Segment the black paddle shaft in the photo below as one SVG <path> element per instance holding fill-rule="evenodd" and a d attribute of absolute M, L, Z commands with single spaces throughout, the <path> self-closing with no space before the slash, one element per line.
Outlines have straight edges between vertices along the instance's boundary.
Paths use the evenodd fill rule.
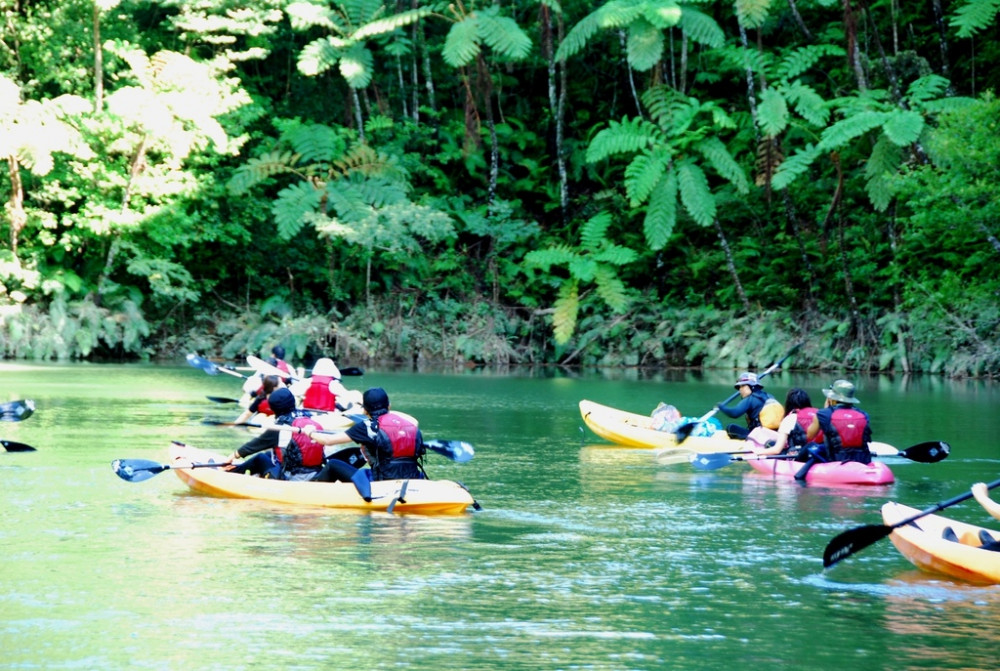
<path fill-rule="evenodd" d="M 937 504 L 890 526 L 886 525 L 867 525 L 851 529 L 836 536 L 829 542 L 824 551 L 823 561 L 826 568 L 890 535 L 894 529 L 907 525 L 921 518 L 967 500 L 975 496 L 969 491 Z M 996 480 L 987 484 L 987 489 L 993 489 L 1000 486 L 1000 480 Z"/>

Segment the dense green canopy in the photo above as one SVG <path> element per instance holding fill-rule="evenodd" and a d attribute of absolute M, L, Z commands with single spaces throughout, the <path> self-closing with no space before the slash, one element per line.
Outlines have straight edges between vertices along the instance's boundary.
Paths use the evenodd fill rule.
<path fill-rule="evenodd" d="M 452 362 L 752 366 L 805 339 L 797 365 L 958 375 L 1000 375 L 1000 229 L 1000 101 L 1000 4 L 995 0 L 871 3 L 865 0 L 738 0 L 734 2 L 652 0 L 467 2 L 278 0 L 182 2 L 178 0 L 0 0 L 0 143 L 3 246 L 0 250 L 0 352 L 26 358 L 167 357 L 193 349 L 225 355 L 265 352 L 281 341 L 291 355 Z"/>

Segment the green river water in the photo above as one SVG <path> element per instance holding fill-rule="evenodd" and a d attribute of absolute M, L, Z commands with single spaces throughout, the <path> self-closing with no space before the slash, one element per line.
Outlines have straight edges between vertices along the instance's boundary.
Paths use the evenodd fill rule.
<path fill-rule="evenodd" d="M 614 448 L 584 428 L 576 405 L 582 398 L 646 414 L 662 399 L 690 415 L 701 415 L 732 392 L 733 371 L 642 376 L 634 371 L 452 374 L 368 371 L 364 377 L 345 380 L 353 387 L 384 386 L 396 408 L 417 416 L 426 437 L 469 440 L 478 450 L 474 461 L 459 465 L 432 454 L 426 461 L 430 476 L 463 481 L 484 508 L 480 513 L 441 518 L 341 512 L 194 496 L 172 472 L 135 484 L 116 478 L 109 464 L 115 457 L 164 460 L 170 439 L 228 452 L 248 438 L 240 429 L 203 426 L 202 418 L 233 419 L 237 407 L 208 402 L 206 395 L 239 397 L 240 380 L 183 366 L 7 363 L 0 364 L 4 400 L 33 398 L 37 412 L 25 422 L 0 422 L 0 437 L 34 445 L 36 452 L 0 453 L 0 669 L 598 669 L 806 669 L 823 670 L 996 669 L 1000 642 L 1000 586 L 975 586 L 916 571 L 885 539 L 824 572 L 821 553 L 832 536 L 859 524 L 880 523 L 879 507 L 890 499 L 922 509 L 966 491 L 972 482 L 1000 478 L 1000 387 L 986 382 L 868 377 L 856 379 L 863 408 L 873 416 L 874 438 L 900 448 L 935 438 L 950 442 L 953 454 L 938 465 L 891 461 L 898 482 L 879 488 L 807 487 L 754 475 L 744 463 L 704 473 L 688 465 L 658 466 L 649 451 Z M 832 377 L 786 372 L 768 379 L 768 389 L 781 399 L 791 385 L 806 387 L 818 404 Z M 973 501 L 947 509 L 949 517 L 1000 528 Z"/>

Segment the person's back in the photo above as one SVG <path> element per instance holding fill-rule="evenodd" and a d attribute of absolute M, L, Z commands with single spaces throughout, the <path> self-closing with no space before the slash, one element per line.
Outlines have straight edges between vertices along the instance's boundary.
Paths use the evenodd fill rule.
<path fill-rule="evenodd" d="M 824 409 L 817 411 L 813 424 L 806 436 L 813 440 L 821 431 L 824 437 L 826 457 L 835 461 L 854 461 L 866 464 L 871 462 L 870 444 L 872 435 L 869 416 L 863 411 L 855 407 L 860 401 L 854 397 L 855 386 L 847 380 L 836 380 L 830 388 L 822 390 L 827 399 Z"/>
<path fill-rule="evenodd" d="M 742 400 L 734 406 L 728 407 L 720 404 L 716 406 L 722 413 L 732 418 L 736 418 L 745 415 L 747 425 L 745 429 L 735 424 L 727 426 L 727 433 L 730 437 L 745 439 L 749 433 L 761 425 L 759 415 L 767 401 L 773 397 L 763 389 L 763 385 L 760 384 L 756 374 L 748 372 L 743 372 L 734 385 Z"/>

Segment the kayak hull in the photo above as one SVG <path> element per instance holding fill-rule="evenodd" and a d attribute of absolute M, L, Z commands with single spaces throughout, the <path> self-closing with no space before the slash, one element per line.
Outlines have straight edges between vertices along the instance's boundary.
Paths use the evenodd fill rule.
<path fill-rule="evenodd" d="M 894 475 L 887 465 L 879 461 L 873 461 L 867 465 L 856 462 L 831 462 L 814 464 L 809 470 L 805 479 L 806 484 L 853 485 L 886 485 L 894 483 Z M 757 459 L 747 458 L 747 463 L 757 472 L 776 477 L 792 479 L 804 464 L 790 459 Z"/>
<path fill-rule="evenodd" d="M 421 479 L 376 481 L 371 483 L 372 500 L 368 503 L 360 496 L 353 483 L 294 481 L 267 479 L 229 472 L 221 468 L 205 467 L 190 469 L 181 466 L 192 463 L 220 463 L 226 459 L 223 455 L 189 446 L 173 444 L 170 448 L 170 464 L 178 477 L 194 491 L 217 497 L 261 500 L 277 503 L 370 511 L 385 511 L 395 501 L 393 512 L 403 514 L 444 515 L 460 515 L 476 503 L 468 490 L 461 484 L 446 480 L 427 480 Z M 405 482 L 407 486 L 403 498 L 399 498 Z"/>
<path fill-rule="evenodd" d="M 1000 584 L 1000 552 L 984 550 L 978 547 L 978 534 L 985 528 L 956 521 L 937 515 L 927 515 L 893 530 L 890 539 L 899 552 L 919 569 L 978 584 Z M 887 526 L 892 526 L 921 512 L 914 508 L 893 502 L 887 502 L 881 509 L 883 520 Z M 961 542 L 945 540 L 941 535 L 945 527 L 951 527 Z M 995 538 L 1000 538 L 1000 532 L 986 529 Z"/>
<path fill-rule="evenodd" d="M 679 447 L 675 435 L 670 432 L 660 431 L 653 428 L 651 417 L 625 411 L 583 399 L 579 404 L 581 415 L 588 428 L 602 438 L 622 447 L 653 449 L 672 448 Z M 683 441 L 682 448 L 704 453 L 713 452 L 741 451 L 746 449 L 744 441 L 730 438 L 725 432 L 718 432 L 712 436 L 692 436 Z"/>

